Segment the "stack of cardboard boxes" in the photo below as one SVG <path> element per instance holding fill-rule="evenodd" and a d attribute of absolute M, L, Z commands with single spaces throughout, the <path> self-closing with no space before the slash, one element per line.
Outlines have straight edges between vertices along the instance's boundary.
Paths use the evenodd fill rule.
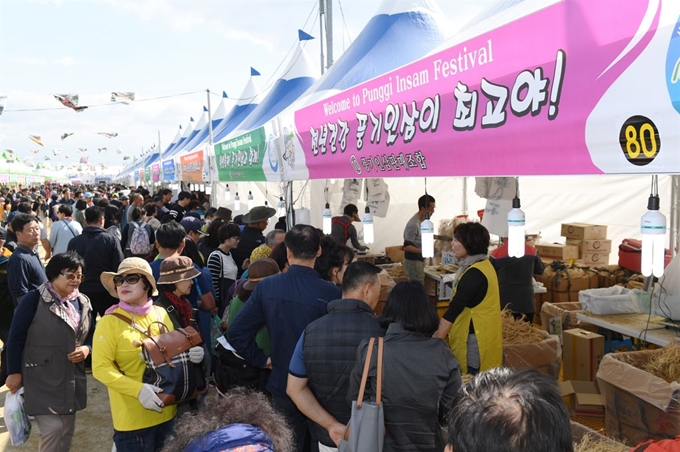
<path fill-rule="evenodd" d="M 589 266 L 597 266 L 608 265 L 612 246 L 611 240 L 607 240 L 607 226 L 581 223 L 568 223 L 561 225 L 561 235 L 566 238 L 566 247 L 576 247 L 577 259 L 583 264 Z"/>

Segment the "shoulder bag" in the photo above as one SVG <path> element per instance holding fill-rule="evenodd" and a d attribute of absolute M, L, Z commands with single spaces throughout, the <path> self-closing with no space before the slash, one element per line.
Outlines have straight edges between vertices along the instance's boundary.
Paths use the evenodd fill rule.
<path fill-rule="evenodd" d="M 352 402 L 351 417 L 339 446 L 339 452 L 382 452 L 385 432 L 384 415 L 383 406 L 381 402 L 384 338 L 380 337 L 378 341 L 376 385 L 376 393 L 375 402 L 363 401 L 373 350 L 375 343 L 375 338 L 370 338 L 357 400 Z"/>
<path fill-rule="evenodd" d="M 188 351 L 189 349 L 202 343 L 202 339 L 199 333 L 192 327 L 182 328 L 168 332 L 166 325 L 159 321 L 153 322 L 149 327 L 148 331 L 135 324 L 127 317 L 115 312 L 110 314 L 125 322 L 147 337 L 135 344 L 142 347 L 146 368 L 142 379 L 143 383 L 147 383 L 162 388 L 162 392 L 156 395 L 167 405 L 177 404 L 182 401 L 196 398 L 198 394 L 196 378 L 195 365 L 190 361 Z M 163 333 L 155 337 L 150 334 L 150 326 L 157 323 Z M 114 362 L 115 366 L 123 373 L 118 364 Z"/>

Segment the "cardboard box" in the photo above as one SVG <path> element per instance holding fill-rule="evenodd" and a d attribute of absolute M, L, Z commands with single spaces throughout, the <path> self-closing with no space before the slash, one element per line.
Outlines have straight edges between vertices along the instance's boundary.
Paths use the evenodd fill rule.
<path fill-rule="evenodd" d="M 581 254 L 604 253 L 611 253 L 611 248 L 612 244 L 611 240 L 591 240 L 569 239 L 569 238 L 565 240 L 567 245 L 577 246 Z"/>
<path fill-rule="evenodd" d="M 579 291 L 594 288 L 598 279 L 596 274 L 591 275 L 585 272 L 581 269 L 572 269 L 562 270 L 556 273 L 548 268 L 541 277 L 541 281 L 548 291 L 543 296 L 543 301 L 555 303 L 563 302 L 578 301 L 578 297 Z"/>
<path fill-rule="evenodd" d="M 566 223 L 561 225 L 561 236 L 572 239 L 586 240 L 607 239 L 607 226 L 582 223 Z"/>
<path fill-rule="evenodd" d="M 649 439 L 658 440 L 671 438 L 680 434 L 680 384 L 676 382 L 670 383 L 638 368 L 658 353 L 664 353 L 664 349 L 635 352 L 608 354 L 603 359 L 597 374 L 597 381 L 606 400 L 605 411 L 605 433 L 609 436 L 625 442 L 631 447 Z"/>
<path fill-rule="evenodd" d="M 563 352 L 564 356 L 563 377 L 564 380 L 590 381 L 595 381 L 596 374 L 600 363 L 604 355 L 604 336 L 578 328 L 563 331 Z"/>
<path fill-rule="evenodd" d="M 560 383 L 560 389 L 563 398 L 572 415 L 591 416 L 604 416 L 605 412 L 605 398 L 601 393 L 596 383 L 589 381 L 579 381 L 570 380 Z"/>
<path fill-rule="evenodd" d="M 558 244 L 537 244 L 535 247 L 542 258 L 549 258 L 562 260 L 577 259 L 579 258 L 579 254 L 578 247 L 572 245 Z"/>
<path fill-rule="evenodd" d="M 385 248 L 385 255 L 393 262 L 399 262 L 403 263 L 404 257 L 403 245 L 397 246 L 391 246 Z"/>
<path fill-rule="evenodd" d="M 541 342 L 529 344 L 503 345 L 503 366 L 518 369 L 535 369 L 558 380 L 560 372 L 562 353 L 559 337 L 549 334 L 542 330 L 538 330 L 545 339 Z"/>
<path fill-rule="evenodd" d="M 583 265 L 590 266 L 608 265 L 609 263 L 610 253 L 583 253 L 580 255 L 580 259 Z"/>

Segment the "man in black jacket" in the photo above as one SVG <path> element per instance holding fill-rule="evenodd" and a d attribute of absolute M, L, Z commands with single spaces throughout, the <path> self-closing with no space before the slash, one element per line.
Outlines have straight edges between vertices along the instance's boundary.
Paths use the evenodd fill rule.
<path fill-rule="evenodd" d="M 381 285 L 378 275 L 381 269 L 369 263 L 360 261 L 349 264 L 343 278 L 342 299 L 328 303 L 328 314 L 309 324 L 301 335 L 291 359 L 287 384 L 287 393 L 301 412 L 315 423 L 311 426 L 312 439 L 319 442 L 319 450 L 336 449 L 352 413 L 346 401 L 351 371 L 355 366 L 357 348 L 364 339 L 383 336 L 385 332 L 380 326 L 373 311 L 379 300 Z"/>
<path fill-rule="evenodd" d="M 104 229 L 104 213 L 102 208 L 94 206 L 85 210 L 85 227 L 81 235 L 73 238 L 68 245 L 68 250 L 74 250 L 84 259 L 86 271 L 79 290 L 89 297 L 93 306 L 93 310 L 103 316 L 108 308 L 119 301 L 111 296 L 101 283 L 100 276 L 102 272 L 116 272 L 124 257 L 119 241 Z"/>
<path fill-rule="evenodd" d="M 265 243 L 265 237 L 262 232 L 268 227 L 268 220 L 276 214 L 276 210 L 270 207 L 264 206 L 258 206 L 251 209 L 247 214 L 243 216 L 242 221 L 245 225 L 241 233 L 239 244 L 236 249 L 230 250 L 238 269 L 238 278 L 240 278 L 245 269 L 243 266 L 244 261 L 249 258 L 253 250 L 259 246 Z"/>

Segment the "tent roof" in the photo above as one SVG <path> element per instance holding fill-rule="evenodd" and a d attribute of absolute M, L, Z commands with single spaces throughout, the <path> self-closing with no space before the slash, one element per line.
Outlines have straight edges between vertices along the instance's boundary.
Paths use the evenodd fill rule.
<path fill-rule="evenodd" d="M 316 64 L 311 59 L 305 48 L 306 41 L 301 41 L 290 59 L 280 79 L 276 81 L 271 90 L 263 100 L 248 116 L 239 126 L 237 132 L 247 132 L 263 125 L 282 111 L 291 104 L 309 88 L 319 76 L 319 71 Z"/>
<path fill-rule="evenodd" d="M 434 2 L 427 0 L 414 0 L 407 2 L 396 2 L 392 0 L 383 0 L 378 10 L 352 44 L 316 83 L 305 94 L 315 101 L 354 86 L 421 58 L 444 42 L 446 34 L 442 22 L 443 13 Z"/>
<path fill-rule="evenodd" d="M 229 113 L 213 132 L 214 142 L 216 143 L 222 140 L 242 123 L 259 104 L 261 100 L 261 94 L 251 75 L 247 84 L 242 93 L 239 97 L 236 104 Z"/>

